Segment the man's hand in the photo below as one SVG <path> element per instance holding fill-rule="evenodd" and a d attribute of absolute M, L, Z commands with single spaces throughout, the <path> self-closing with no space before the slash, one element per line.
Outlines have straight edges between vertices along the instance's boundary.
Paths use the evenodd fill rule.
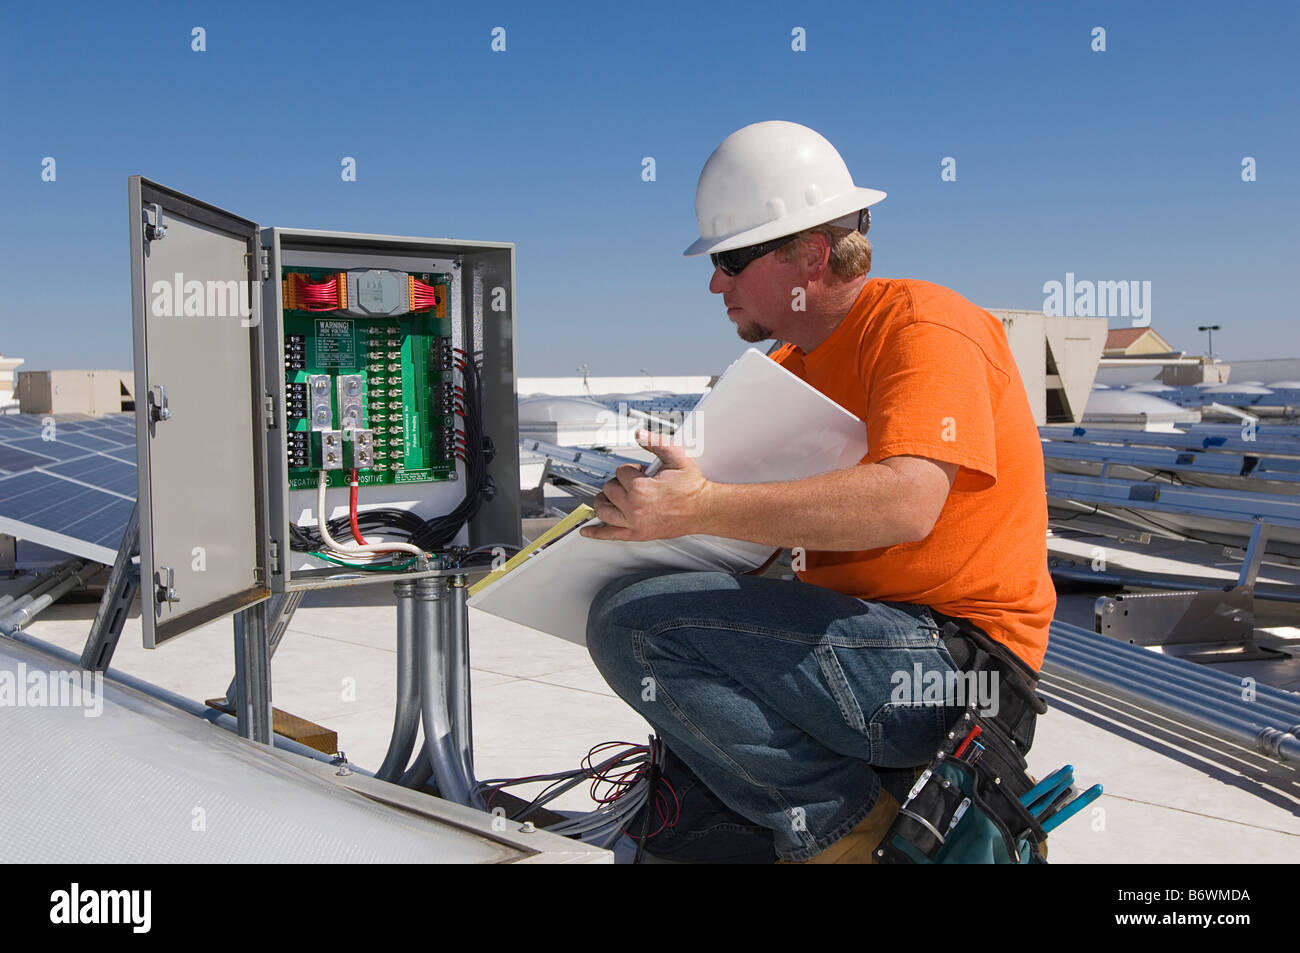
<path fill-rule="evenodd" d="M 617 469 L 615 478 L 608 481 L 592 503 L 597 515 L 606 525 L 582 527 L 580 534 L 589 538 L 610 540 L 641 541 L 682 536 L 700 531 L 701 514 L 707 511 L 710 485 L 690 459 L 685 448 L 668 445 L 662 436 L 638 429 L 636 436 L 639 445 L 653 453 L 662 461 L 662 467 L 652 478 L 645 474 L 643 465 L 624 464 Z"/>

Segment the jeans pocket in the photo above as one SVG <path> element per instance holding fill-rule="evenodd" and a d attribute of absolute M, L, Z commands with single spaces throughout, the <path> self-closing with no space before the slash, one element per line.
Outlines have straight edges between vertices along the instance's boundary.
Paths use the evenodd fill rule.
<path fill-rule="evenodd" d="M 854 731 L 866 734 L 867 728 L 863 712 L 850 686 L 847 678 L 831 645 L 824 642 L 813 646 L 813 652 L 820 666 L 830 694 L 835 700 L 845 721 Z"/>
<path fill-rule="evenodd" d="M 897 647 L 926 645 L 934 640 L 941 627 L 937 622 L 929 605 L 858 599 L 869 610 L 863 618 L 867 631 L 876 638 L 885 640 L 891 645 Z"/>
<path fill-rule="evenodd" d="M 867 726 L 872 752 L 871 764 L 888 768 L 901 768 L 919 766 L 932 760 L 946 730 L 946 708 L 941 705 L 911 702 L 903 703 L 890 701 L 881 705 L 873 714 Z"/>
<path fill-rule="evenodd" d="M 891 609 L 901 612 L 914 618 L 918 626 L 923 629 L 940 629 L 930 606 L 920 604 L 889 602 L 885 602 L 881 605 L 888 605 Z"/>

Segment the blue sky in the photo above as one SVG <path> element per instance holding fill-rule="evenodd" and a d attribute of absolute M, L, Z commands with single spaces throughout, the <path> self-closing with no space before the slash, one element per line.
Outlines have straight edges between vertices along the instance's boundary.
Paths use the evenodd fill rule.
<path fill-rule="evenodd" d="M 1300 18 L 1295 3 L 904 3 L 566 4 L 10 3 L 0 15 L 4 87 L 0 249 L 7 264 L 0 353 L 27 358 L 26 368 L 131 366 L 126 177 L 138 173 L 264 224 L 516 242 L 519 373 L 569 375 L 585 362 L 594 374 L 717 373 L 744 347 L 708 286 L 710 264 L 680 253 L 696 237 L 693 198 L 700 167 L 724 136 L 750 122 L 781 118 L 813 126 L 840 149 L 857 183 L 890 193 L 873 211 L 874 275 L 935 280 L 987 307 L 1042 308 L 1044 282 L 1065 279 L 1151 281 L 1151 324 L 1179 347 L 1200 351 L 1198 324 L 1220 323 L 1215 352 L 1230 359 L 1300 355 L 1295 256 L 1300 243 L 1300 95 L 1294 50 Z M 341 181 L 341 157 L 357 158 L 357 182 Z M 957 181 L 940 180 L 943 157 L 957 159 Z M 1256 158 L 1257 181 L 1242 182 L 1242 157 Z M 206 30 L 206 53 L 190 50 L 193 27 Z M 506 29 L 506 51 L 491 51 L 492 28 Z M 57 181 L 40 179 L 45 156 L 57 160 Z M 655 157 L 656 181 L 642 181 L 642 157 Z M 1106 29 L 1106 52 L 1090 49 L 1095 26 Z M 793 28 L 806 30 L 806 52 L 791 50 Z"/>

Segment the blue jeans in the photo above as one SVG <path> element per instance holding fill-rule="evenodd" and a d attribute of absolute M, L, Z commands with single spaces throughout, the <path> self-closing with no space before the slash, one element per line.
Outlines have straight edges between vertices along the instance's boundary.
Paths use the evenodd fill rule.
<path fill-rule="evenodd" d="M 851 831 L 869 813 L 880 795 L 881 771 L 928 764 L 960 708 L 895 691 L 905 681 L 912 686 L 916 671 L 944 674 L 958 670 L 939 637 L 939 629 L 927 606 L 867 601 L 797 581 L 714 572 L 630 575 L 606 585 L 592 602 L 586 636 L 591 657 L 613 690 L 652 724 L 676 754 L 734 811 L 773 830 L 778 857 L 805 860 Z"/>

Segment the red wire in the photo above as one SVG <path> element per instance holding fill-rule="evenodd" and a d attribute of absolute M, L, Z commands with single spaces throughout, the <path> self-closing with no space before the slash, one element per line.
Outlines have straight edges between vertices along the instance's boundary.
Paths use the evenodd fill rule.
<path fill-rule="evenodd" d="M 643 777 L 645 769 L 643 765 L 637 765 L 618 775 L 598 775 L 592 784 L 590 793 L 593 801 L 599 804 L 610 804 L 617 800 Z M 609 791 L 604 792 L 603 796 L 598 793 L 601 781 L 609 786 Z"/>
<path fill-rule="evenodd" d="M 580 767 L 593 781 L 591 792 L 593 800 L 602 805 L 611 803 L 622 796 L 644 776 L 647 767 L 644 763 L 628 761 L 639 754 L 650 754 L 648 745 L 631 745 L 626 742 L 610 741 L 593 747 L 582 760 Z M 667 798 L 662 791 L 656 792 L 656 810 L 662 821 L 651 836 L 657 834 L 671 823 L 675 824 L 680 811 L 680 802 L 671 785 L 664 781 L 674 801 L 674 813 L 670 820 Z M 485 807 L 490 810 L 496 794 L 508 787 L 544 778 L 544 776 L 533 775 L 510 779 L 490 789 L 485 799 Z M 592 759 L 600 752 L 623 746 L 624 752 L 602 771 L 598 771 Z M 610 785 L 610 792 L 599 792 L 600 783 Z"/>
<path fill-rule="evenodd" d="M 656 836 L 667 827 L 675 826 L 680 817 L 680 801 L 670 783 L 661 778 L 661 783 L 667 787 L 673 798 L 674 806 L 671 816 L 667 810 L 667 798 L 662 791 L 657 791 L 655 806 L 658 814 L 663 819 L 659 827 L 647 834 L 648 839 Z M 627 831 L 625 826 L 624 833 L 635 840 L 640 840 L 640 835 Z"/>
<path fill-rule="evenodd" d="M 357 517 L 358 499 L 358 471 L 354 468 L 350 474 L 350 520 L 352 533 L 356 542 L 362 545 L 369 545 L 363 537 L 360 530 Z"/>
<path fill-rule="evenodd" d="M 436 287 L 414 278 L 413 283 L 414 294 L 412 303 L 417 310 L 435 307 L 439 304 Z"/>
<path fill-rule="evenodd" d="M 612 803 L 620 797 L 644 775 L 645 768 L 643 764 L 629 763 L 629 759 L 639 754 L 649 752 L 648 747 L 643 745 L 628 746 L 626 742 L 606 742 L 591 749 L 581 765 L 594 778 L 588 794 L 594 802 L 602 805 Z M 597 772 L 592 760 L 598 752 L 617 746 L 626 746 L 627 749 L 617 761 L 602 772 Z M 627 769 L 618 774 L 613 773 L 626 765 Z M 600 790 L 602 783 L 609 788 L 605 791 Z"/>
<path fill-rule="evenodd" d="M 304 310 L 319 311 L 338 310 L 338 281 L 336 277 L 322 282 L 313 283 L 304 277 L 299 278 L 299 292 L 304 304 Z"/>
<path fill-rule="evenodd" d="M 353 468 L 350 472 L 350 500 L 349 511 L 351 530 L 355 541 L 361 545 L 371 545 L 363 537 L 360 530 L 358 520 L 358 470 Z M 407 552 L 403 550 L 392 549 L 383 552 Z"/>

